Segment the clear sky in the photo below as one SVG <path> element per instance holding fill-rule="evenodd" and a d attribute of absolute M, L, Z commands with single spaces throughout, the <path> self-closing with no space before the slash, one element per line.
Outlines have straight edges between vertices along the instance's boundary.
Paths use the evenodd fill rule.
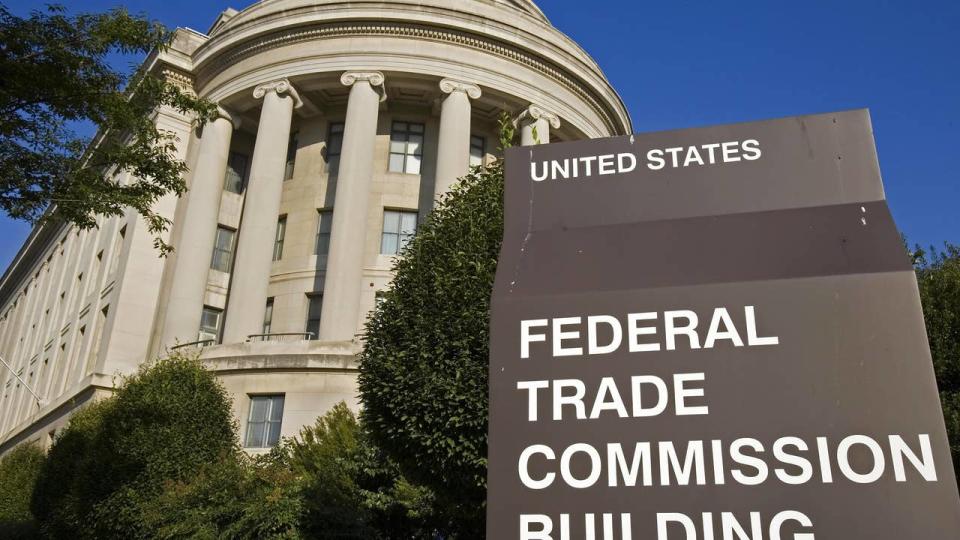
<path fill-rule="evenodd" d="M 958 0 L 807 0 L 803 2 L 744 1 L 540 0 L 539 5 L 555 25 L 579 43 L 596 59 L 626 103 L 638 132 L 717 124 L 865 107 L 871 110 L 886 191 L 896 222 L 912 244 L 960 243 L 960 174 L 955 163 L 960 157 L 960 5 Z M 133 12 L 142 12 L 171 26 L 188 26 L 204 32 L 219 12 L 229 5 L 238 9 L 251 2 L 244 0 L 60 0 L 72 9 L 99 10 L 122 4 Z M 30 228 L 3 218 L 0 222 L 0 268 L 5 268 Z M 23 13 L 53 0 L 2 0 L 16 13 Z"/>

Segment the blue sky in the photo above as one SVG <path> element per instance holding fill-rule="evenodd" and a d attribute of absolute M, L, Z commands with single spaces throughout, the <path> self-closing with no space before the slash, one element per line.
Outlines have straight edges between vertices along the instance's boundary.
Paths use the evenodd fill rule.
<path fill-rule="evenodd" d="M 955 162 L 960 156 L 960 1 L 808 0 L 801 2 L 748 2 L 613 0 L 540 0 L 539 5 L 555 25 L 583 46 L 598 62 L 625 101 L 637 132 L 671 129 L 865 107 L 871 110 L 887 196 L 898 224 L 911 243 L 940 244 L 945 241 L 960 243 L 960 176 Z M 250 2 L 215 0 L 116 1 L 104 0 L 62 1 L 73 9 L 100 10 L 122 4 L 133 12 L 142 12 L 171 26 L 187 26 L 204 31 L 227 4 L 239 9 Z M 0 267 L 5 268 L 30 228 L 0 217 Z M 6 4 L 18 14 L 43 5 L 48 1 L 16 0 Z"/>

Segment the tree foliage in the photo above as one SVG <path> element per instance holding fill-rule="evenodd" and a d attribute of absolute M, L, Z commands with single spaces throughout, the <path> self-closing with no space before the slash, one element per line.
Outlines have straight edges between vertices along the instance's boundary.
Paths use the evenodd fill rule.
<path fill-rule="evenodd" d="M 45 457 L 43 451 L 34 444 L 21 444 L 0 459 L 0 536 L 5 538 L 26 537 L 32 534 L 34 526 L 34 518 L 30 508 L 30 504 L 36 480 Z"/>
<path fill-rule="evenodd" d="M 194 359 L 176 356 L 143 367 L 136 375 L 124 381 L 114 396 L 80 412 L 57 439 L 41 472 L 33 502 L 33 508 L 44 532 L 51 537 L 98 538 L 151 538 L 143 516 L 168 483 L 192 478 L 209 465 L 237 452 L 238 447 L 229 399 L 221 384 Z"/>
<path fill-rule="evenodd" d="M 118 8 L 105 13 L 69 15 L 62 6 L 50 5 L 46 11 L 34 11 L 27 17 L 17 17 L 0 4 L 0 207 L 13 218 L 36 220 L 55 205 L 55 217 L 85 228 L 96 225 L 96 215 L 120 216 L 131 206 L 145 219 L 158 247 L 164 252 L 170 248 L 159 239 L 169 222 L 151 209 L 155 201 L 169 193 L 182 194 L 186 187 L 181 177 L 187 166 L 175 156 L 175 136 L 157 128 L 152 117 L 158 107 L 167 106 L 205 121 L 215 112 L 215 106 L 144 70 L 128 75 L 117 70 L 107 61 L 111 54 L 141 55 L 166 47 L 172 34 L 162 25 Z M 101 128 L 94 141 L 76 135 L 71 128 L 87 121 Z M 120 175 L 129 175 L 130 181 L 118 182 Z"/>
<path fill-rule="evenodd" d="M 932 249 L 928 252 L 918 249 L 914 255 L 916 271 L 930 346 L 955 468 L 960 479 L 960 246 L 947 244 L 943 250 Z"/>
<path fill-rule="evenodd" d="M 301 430 L 300 436 L 287 442 L 283 451 L 289 455 L 291 467 L 301 480 L 305 509 L 302 531 L 305 537 L 321 539 L 357 539 L 376 538 L 384 540 L 431 537 L 430 532 L 437 527 L 432 510 L 433 499 L 429 491 L 411 484 L 401 476 L 397 467 L 369 440 L 369 436 L 346 405 L 341 402 L 314 424 Z"/>
<path fill-rule="evenodd" d="M 369 427 L 376 444 L 382 447 L 408 477 L 436 492 L 439 509 L 448 521 L 455 524 L 457 538 L 482 538 L 485 516 L 489 303 L 502 235 L 503 170 L 501 160 L 486 169 L 475 168 L 440 202 L 405 249 L 396 265 L 393 285 L 366 326 L 366 345 L 361 355 L 359 383 L 363 402 L 362 419 Z"/>

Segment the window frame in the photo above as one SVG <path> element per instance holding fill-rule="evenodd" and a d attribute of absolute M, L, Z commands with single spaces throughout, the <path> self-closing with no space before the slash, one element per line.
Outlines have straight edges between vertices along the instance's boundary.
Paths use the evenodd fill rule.
<path fill-rule="evenodd" d="M 213 251 L 211 256 L 210 269 L 226 273 L 231 273 L 234 259 L 237 235 L 237 231 L 233 228 L 218 224 L 215 235 Z M 230 245 L 228 250 L 220 247 L 219 242 L 222 230 L 231 234 Z M 226 255 L 226 269 L 222 268 L 217 265 L 218 259 L 218 255 Z"/>
<path fill-rule="evenodd" d="M 285 406 L 285 394 L 280 392 L 275 394 L 249 394 L 249 405 L 243 443 L 245 448 L 254 449 L 266 449 L 275 447 L 281 438 L 282 423 Z M 262 421 L 254 421 L 255 402 L 264 401 L 268 404 Z M 256 435 L 255 428 L 260 430 L 259 436 L 262 444 L 258 445 L 252 444 L 256 442 L 252 437 Z M 276 438 L 271 441 L 271 428 L 273 424 L 277 424 Z M 279 405 L 279 419 L 272 419 L 277 402 Z"/>
<path fill-rule="evenodd" d="M 317 211 L 318 219 L 315 237 L 314 254 L 318 256 L 328 256 L 332 230 L 333 209 L 327 208 L 319 208 Z M 321 253 L 320 244 L 321 236 L 326 236 L 326 249 Z M 328 231 L 323 231 L 322 227 L 325 221 L 324 216 L 329 216 L 326 222 L 328 225 Z"/>
<path fill-rule="evenodd" d="M 390 173 L 421 175 L 423 159 L 423 151 L 426 130 L 424 123 L 395 120 L 391 123 L 390 140 L 387 169 Z M 419 137 L 420 141 L 415 151 L 411 152 L 411 137 Z M 409 171 L 412 157 L 417 159 L 416 166 L 416 171 Z M 400 170 L 394 169 L 394 161 L 396 155 L 400 160 Z M 403 144 L 403 152 L 395 151 L 395 144 Z"/>
<path fill-rule="evenodd" d="M 287 219 L 287 214 L 282 214 L 284 215 L 278 216 L 275 234 L 275 238 L 272 261 L 276 262 L 282 260 L 285 238 Z"/>
<path fill-rule="evenodd" d="M 267 298 L 265 306 L 264 316 L 262 326 L 261 334 L 270 334 L 272 331 L 272 321 L 275 302 L 275 297 L 272 296 Z"/>
<path fill-rule="evenodd" d="M 486 137 L 480 135 L 470 134 L 470 140 L 469 163 L 470 167 L 478 166 L 483 167 L 485 166 L 486 148 Z M 479 163 L 474 163 L 475 156 L 474 155 L 474 150 L 479 150 Z M 478 140 L 479 144 L 475 144 Z"/>
<path fill-rule="evenodd" d="M 304 331 L 313 333 L 313 337 L 307 336 L 313 340 L 318 339 L 319 333 L 319 327 L 323 309 L 323 295 L 322 291 L 312 291 L 304 294 L 307 298 L 307 314 L 306 314 Z M 311 309 L 314 305 L 316 302 L 317 310 L 316 318 L 312 317 L 313 314 Z"/>
<path fill-rule="evenodd" d="M 394 256 L 399 254 L 410 240 L 416 233 L 419 223 L 419 211 L 410 209 L 384 208 L 381 227 L 381 236 L 380 255 Z M 397 214 L 397 231 L 387 231 L 387 220 L 389 214 Z M 412 216 L 414 225 L 412 231 L 405 234 L 403 231 L 404 216 Z M 391 252 L 386 249 L 386 241 L 388 236 L 396 237 L 396 246 L 395 250 Z"/>
<path fill-rule="evenodd" d="M 212 339 L 216 343 L 220 343 L 220 334 L 222 330 L 224 310 L 215 306 L 203 305 L 201 313 L 201 318 L 197 341 L 204 341 Z M 204 326 L 204 315 L 208 313 L 216 313 L 217 318 L 214 332 L 204 331 L 209 329 L 212 327 Z"/>
<path fill-rule="evenodd" d="M 328 127 L 327 135 L 326 156 L 327 172 L 329 176 L 336 176 L 339 171 L 339 166 L 342 150 L 343 137 L 345 132 L 345 122 L 331 122 Z M 335 139 L 337 142 L 336 146 L 334 143 Z"/>
<path fill-rule="evenodd" d="M 296 159 L 299 146 L 299 130 L 295 130 L 290 133 L 288 141 L 288 146 L 285 160 L 284 181 L 292 179 L 294 175 Z"/>

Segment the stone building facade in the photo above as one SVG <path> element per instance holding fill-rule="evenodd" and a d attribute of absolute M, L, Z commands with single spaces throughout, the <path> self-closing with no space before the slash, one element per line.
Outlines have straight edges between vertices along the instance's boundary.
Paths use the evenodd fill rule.
<path fill-rule="evenodd" d="M 570 39 L 557 30 L 531 0 L 359 0 L 262 0 L 240 11 L 226 9 L 206 33 L 177 29 L 173 46 L 148 58 L 145 67 L 219 104 L 220 116 L 197 131 L 189 118 L 169 109 L 156 111 L 157 126 L 178 136 L 178 154 L 189 165 L 187 194 L 160 200 L 156 210 L 173 221 L 169 239 L 176 252 L 160 259 L 144 223 L 134 214 L 103 220 L 91 231 L 46 222 L 34 229 L 0 282 L 0 355 L 11 368 L 0 367 L 0 453 L 25 440 L 48 444 L 77 408 L 110 393 L 120 376 L 174 348 L 197 354 L 231 392 L 244 446 L 254 450 L 270 446 L 279 436 L 293 435 L 342 399 L 357 407 L 356 364 L 364 321 L 390 280 L 393 259 L 436 201 L 470 167 L 494 160 L 498 116 L 503 110 L 514 116 L 526 144 L 630 134 L 631 122 L 624 105 L 595 62 Z"/>

